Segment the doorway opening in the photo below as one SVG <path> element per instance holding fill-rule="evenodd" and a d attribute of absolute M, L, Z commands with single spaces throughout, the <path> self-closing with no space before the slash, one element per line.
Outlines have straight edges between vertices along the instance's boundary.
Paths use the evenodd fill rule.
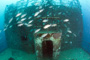
<path fill-rule="evenodd" d="M 50 40 L 46 40 L 48 41 L 43 41 L 42 44 L 42 53 L 44 58 L 52 58 L 53 56 L 53 42 Z"/>

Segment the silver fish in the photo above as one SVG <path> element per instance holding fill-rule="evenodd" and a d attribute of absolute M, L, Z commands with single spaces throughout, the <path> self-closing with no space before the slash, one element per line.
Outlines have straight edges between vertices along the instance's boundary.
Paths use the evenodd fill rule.
<path fill-rule="evenodd" d="M 73 32 L 69 30 L 66 32 L 71 33 Z"/>
<path fill-rule="evenodd" d="M 17 17 L 21 15 L 23 13 L 19 13 L 15 16 Z"/>
<path fill-rule="evenodd" d="M 33 25 L 31 24 L 24 23 L 24 25 L 28 26 L 26 27 L 31 27 Z"/>
<path fill-rule="evenodd" d="M 46 34 L 48 33 L 44 34 L 41 36 L 42 38 L 48 35 Z"/>
<path fill-rule="evenodd" d="M 68 34 L 65 36 L 70 37 Z"/>
<path fill-rule="evenodd" d="M 39 3 L 35 3 L 35 6 L 39 5 Z"/>
<path fill-rule="evenodd" d="M 33 17 L 31 16 L 27 19 L 31 19 Z"/>
<path fill-rule="evenodd" d="M 10 26 L 8 27 L 11 28 L 12 28 L 13 25 L 12 25 Z"/>
<path fill-rule="evenodd" d="M 25 21 L 26 19 L 27 18 L 23 18 L 22 20 L 21 18 L 21 21 Z"/>
<path fill-rule="evenodd" d="M 40 13 L 44 11 L 44 9 L 42 9 L 39 11 Z"/>
<path fill-rule="evenodd" d="M 72 44 L 72 41 L 70 41 L 70 44 Z"/>
<path fill-rule="evenodd" d="M 48 20 L 46 19 L 44 20 L 42 21 L 44 22 L 48 22 Z"/>
<path fill-rule="evenodd" d="M 52 6 L 48 7 L 50 8 L 54 7 Z"/>
<path fill-rule="evenodd" d="M 57 24 L 53 24 L 50 26 L 54 27 L 58 25 Z"/>
<path fill-rule="evenodd" d="M 22 18 L 26 16 L 28 14 L 24 14 L 20 17 Z"/>
<path fill-rule="evenodd" d="M 42 15 L 38 15 L 37 18 L 40 18 L 41 16 Z"/>
<path fill-rule="evenodd" d="M 39 10 L 38 12 L 36 12 L 34 16 L 36 16 L 40 14 L 44 9 Z"/>
<path fill-rule="evenodd" d="M 28 24 L 27 27 L 31 27 L 32 25 L 33 24 Z"/>
<path fill-rule="evenodd" d="M 47 24 L 49 25 L 45 25 L 44 28 L 45 29 L 49 28 L 51 25 L 52 24 Z"/>
<path fill-rule="evenodd" d="M 33 22 L 33 20 L 32 20 L 28 22 L 29 24 Z"/>
<path fill-rule="evenodd" d="M 34 16 L 36 16 L 41 12 L 36 12 Z"/>
<path fill-rule="evenodd" d="M 76 34 L 72 34 L 76 37 L 78 36 Z"/>
<path fill-rule="evenodd" d="M 41 6 L 38 8 L 41 9 L 43 7 Z"/>
<path fill-rule="evenodd" d="M 70 19 L 65 19 L 64 22 L 68 22 L 69 20 Z"/>
<path fill-rule="evenodd" d="M 61 13 L 62 12 L 57 13 L 60 15 Z"/>
<path fill-rule="evenodd" d="M 17 23 L 22 23 L 22 21 L 18 21 Z"/>
<path fill-rule="evenodd" d="M 19 24 L 18 26 L 21 27 L 19 26 L 23 26 L 23 24 Z"/>
<path fill-rule="evenodd" d="M 33 33 L 36 33 L 40 31 L 42 29 L 38 29 Z"/>
<path fill-rule="evenodd" d="M 11 23 L 13 19 L 12 17 L 9 21 L 9 23 Z"/>
<path fill-rule="evenodd" d="M 8 29 L 6 28 L 2 31 L 6 31 Z"/>

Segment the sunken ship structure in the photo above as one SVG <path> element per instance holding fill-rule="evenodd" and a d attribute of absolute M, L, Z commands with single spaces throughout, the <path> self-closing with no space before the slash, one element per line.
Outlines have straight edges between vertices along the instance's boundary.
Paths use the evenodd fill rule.
<path fill-rule="evenodd" d="M 26 1 L 22 0 L 20 1 L 19 1 L 15 4 L 7 5 L 5 11 L 5 29 L 4 29 L 8 45 L 9 48 L 22 50 L 26 52 L 31 54 L 36 53 L 37 59 L 38 60 L 43 60 L 43 58 L 48 57 L 52 59 L 50 60 L 57 60 L 59 59 L 60 51 L 61 51 L 72 48 L 79 47 L 81 46 L 82 37 L 83 27 L 82 15 L 81 8 L 80 4 L 78 0 L 60 0 L 60 2 L 56 3 L 54 3 L 54 1 L 47 0 L 43 0 L 40 2 L 34 1 L 34 3 L 28 0 Z"/>

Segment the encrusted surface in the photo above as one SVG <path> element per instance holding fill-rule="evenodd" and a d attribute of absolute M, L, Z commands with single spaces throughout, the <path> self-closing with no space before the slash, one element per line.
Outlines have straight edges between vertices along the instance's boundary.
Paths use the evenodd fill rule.
<path fill-rule="evenodd" d="M 53 42 L 53 59 L 55 59 L 59 57 L 60 51 L 61 45 L 60 47 L 61 43 L 61 33 L 37 33 L 35 37 L 36 37 L 35 40 L 36 51 L 37 59 L 40 60 L 40 57 L 42 59 L 43 58 L 42 55 L 43 57 L 42 50 L 42 42 L 45 41 L 49 40 Z M 38 36 L 38 37 L 37 38 L 37 36 Z"/>

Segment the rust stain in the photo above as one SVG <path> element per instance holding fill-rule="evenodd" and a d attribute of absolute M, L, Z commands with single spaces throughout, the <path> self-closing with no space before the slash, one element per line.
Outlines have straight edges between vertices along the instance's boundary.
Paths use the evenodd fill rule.
<path fill-rule="evenodd" d="M 58 39 L 60 37 L 60 33 L 54 33 L 53 35 L 54 39 Z"/>

